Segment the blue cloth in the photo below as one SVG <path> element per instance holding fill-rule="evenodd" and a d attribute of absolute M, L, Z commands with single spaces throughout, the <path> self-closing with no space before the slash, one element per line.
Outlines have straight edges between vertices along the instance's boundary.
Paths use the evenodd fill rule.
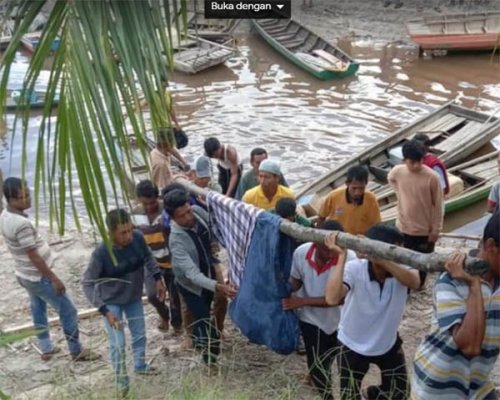
<path fill-rule="evenodd" d="M 50 337 L 47 315 L 47 304 L 53 307 L 58 313 L 70 353 L 76 355 L 80 353 L 82 349 L 79 340 L 78 320 L 77 311 L 71 300 L 66 294 L 60 295 L 56 293 L 50 280 L 43 276 L 40 281 L 35 282 L 17 277 L 18 281 L 22 287 L 26 289 L 30 298 L 30 305 L 34 327 L 39 332 L 37 336 L 40 348 L 43 353 L 49 353 L 55 348 Z"/>
<path fill-rule="evenodd" d="M 118 389 L 125 389 L 129 387 L 129 378 L 126 371 L 125 354 L 125 336 L 123 318 L 125 314 L 132 341 L 131 345 L 133 353 L 134 369 L 137 373 L 148 369 L 145 359 L 146 340 L 145 321 L 142 301 L 140 300 L 123 305 L 118 305 L 108 304 L 106 308 L 111 312 L 120 320 L 121 325 L 120 329 L 113 329 L 106 318 L 104 318 L 105 327 L 107 332 L 110 345 L 110 356 L 115 376 L 115 384 Z"/>
<path fill-rule="evenodd" d="M 299 332 L 298 319 L 293 311 L 283 311 L 282 306 L 282 299 L 289 296 L 291 292 L 289 281 L 293 253 L 295 243 L 293 239 L 281 233 L 279 229 L 281 217 L 263 211 L 257 218 L 246 259 L 244 272 L 237 296 L 230 304 L 229 312 L 233 321 L 247 338 L 253 343 L 264 345 L 280 354 L 289 354 L 297 349 L 299 341 Z"/>

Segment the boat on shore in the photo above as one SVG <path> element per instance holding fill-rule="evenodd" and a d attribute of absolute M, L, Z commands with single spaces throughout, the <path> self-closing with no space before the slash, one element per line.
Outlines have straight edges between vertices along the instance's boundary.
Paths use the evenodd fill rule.
<path fill-rule="evenodd" d="M 329 80 L 347 77 L 354 75 L 357 71 L 360 64 L 335 45 L 326 41 L 293 19 L 252 19 L 252 25 L 263 39 L 272 47 L 290 61 L 299 67 L 308 72 L 317 78 L 324 80 Z"/>
<path fill-rule="evenodd" d="M 400 129 L 385 139 L 371 146 L 367 149 L 306 186 L 297 192 L 297 199 L 307 216 L 313 216 L 317 214 L 326 195 L 332 190 L 345 184 L 347 170 L 351 167 L 357 165 L 366 165 L 369 170 L 369 182 L 367 189 L 373 192 L 377 198 L 382 212 L 395 206 L 397 200 L 394 192 L 387 182 L 387 176 L 391 168 L 402 161 L 401 149 L 404 142 L 413 138 L 416 133 L 425 133 L 431 139 L 431 152 L 440 157 L 447 167 L 451 168 L 464 162 L 477 151 L 491 145 L 489 143 L 500 131 L 500 119 L 495 117 L 459 106 L 453 102 L 449 102 L 436 110 L 420 118 L 409 125 Z M 456 210 L 459 204 L 465 206 L 463 202 L 454 203 L 449 210 Z M 387 213 L 386 220 L 391 220 Z"/>
<path fill-rule="evenodd" d="M 221 43 L 219 43 L 190 35 L 187 35 L 186 39 L 181 40 L 180 44 L 174 49 L 173 60 L 175 70 L 188 74 L 195 74 L 199 72 L 215 66 L 220 65 L 231 58 L 236 54 L 234 39 L 230 37 L 226 37 Z"/>
<path fill-rule="evenodd" d="M 500 48 L 500 11 L 488 11 L 490 12 L 474 13 L 449 14 L 430 16 L 425 16 L 421 18 L 409 20 L 406 24 L 407 29 L 412 40 L 418 44 L 422 50 L 488 50 L 496 48 Z"/>
<path fill-rule="evenodd" d="M 197 13 L 188 13 L 187 24 L 188 33 L 202 38 L 211 40 L 222 39 L 232 37 L 237 26 L 241 20 L 239 19 L 206 19 L 203 12 L 199 12 Z"/>

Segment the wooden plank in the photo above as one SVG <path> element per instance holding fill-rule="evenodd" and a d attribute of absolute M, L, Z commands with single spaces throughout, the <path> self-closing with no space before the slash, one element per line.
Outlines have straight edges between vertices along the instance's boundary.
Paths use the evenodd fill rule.
<path fill-rule="evenodd" d="M 34 330 L 35 328 L 32 322 L 23 324 L 5 328 L 7 329 L 2 330 L 2 334 L 8 335 L 11 334 L 16 334 Z M 100 312 L 95 308 L 89 308 L 77 312 L 79 320 L 92 318 L 95 316 L 100 315 Z M 60 324 L 59 317 L 53 317 L 48 320 L 49 327 L 56 326 Z M 148 303 L 147 297 L 143 295 L 142 300 L 143 305 Z"/>
<path fill-rule="evenodd" d="M 315 54 L 328 61 L 335 65 L 336 64 L 342 62 L 342 60 L 341 60 L 332 54 L 331 54 L 324 50 L 318 49 L 314 50 L 313 49 L 312 53 Z"/>
<path fill-rule="evenodd" d="M 420 129 L 414 134 L 421 133 L 428 135 L 430 140 L 433 140 L 440 136 L 444 133 L 448 132 L 462 123 L 467 119 L 450 113 L 445 115 L 422 129 Z"/>
<path fill-rule="evenodd" d="M 483 127 L 483 124 L 473 121 L 469 121 L 466 125 L 457 131 L 452 135 L 448 138 L 442 142 L 434 146 L 435 149 L 445 152 L 450 151 L 470 141 L 482 131 L 486 126 Z"/>

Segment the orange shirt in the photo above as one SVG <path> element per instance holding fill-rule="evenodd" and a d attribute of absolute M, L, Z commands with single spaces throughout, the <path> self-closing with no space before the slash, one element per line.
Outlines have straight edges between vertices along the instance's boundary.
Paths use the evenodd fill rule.
<path fill-rule="evenodd" d="M 340 222 L 344 228 L 345 232 L 352 234 L 366 234 L 369 228 L 381 221 L 381 216 L 377 200 L 374 194 L 368 191 L 364 193 L 363 203 L 359 205 L 354 203 L 348 202 L 347 197 L 347 187 L 342 187 L 332 191 L 325 199 L 320 209 L 319 216 L 323 218 Z"/>

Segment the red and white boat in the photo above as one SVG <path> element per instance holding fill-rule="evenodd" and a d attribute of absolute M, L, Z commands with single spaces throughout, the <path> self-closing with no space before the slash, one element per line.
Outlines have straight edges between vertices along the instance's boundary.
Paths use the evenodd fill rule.
<path fill-rule="evenodd" d="M 500 11 L 490 11 L 481 13 L 472 13 L 450 14 L 431 16 L 426 16 L 417 19 L 409 20 L 406 24 L 411 39 L 419 45 L 422 50 L 487 50 L 496 48 L 500 49 Z"/>

